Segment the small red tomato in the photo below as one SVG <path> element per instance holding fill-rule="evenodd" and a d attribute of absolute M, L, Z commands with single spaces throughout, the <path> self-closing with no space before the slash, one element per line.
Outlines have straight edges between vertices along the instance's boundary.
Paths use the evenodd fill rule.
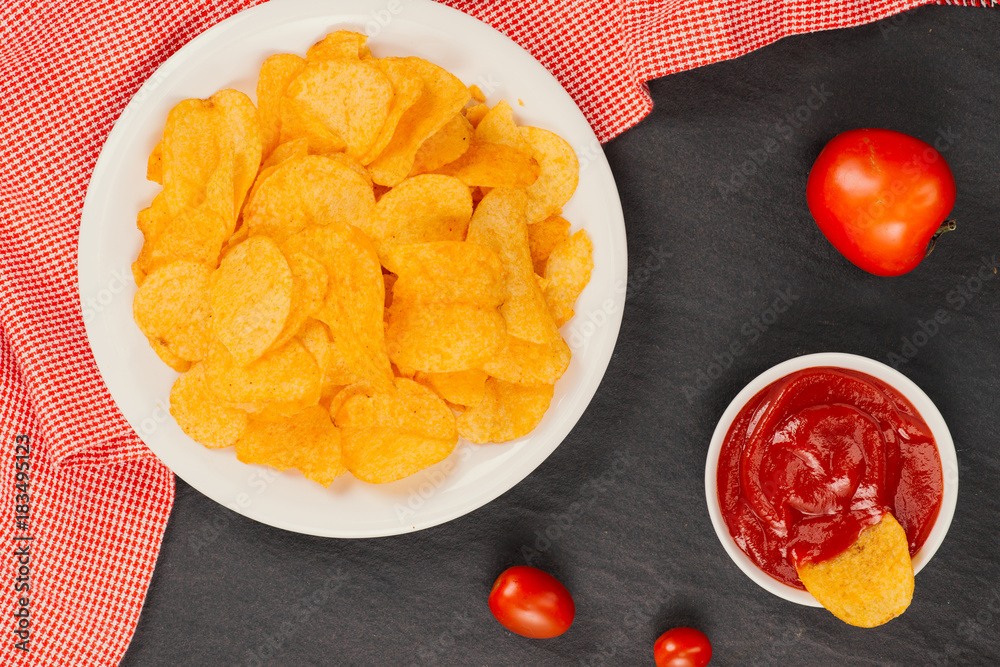
<path fill-rule="evenodd" d="M 823 148 L 810 173 L 807 186 L 807 204 L 822 233 L 846 258 L 865 271 L 882 276 L 894 276 L 906 273 L 916 267 L 928 252 L 928 244 L 937 231 L 952 228 L 941 226 L 957 199 L 955 181 L 948 164 L 933 146 L 903 133 L 881 129 L 858 129 L 839 134 Z"/>
<path fill-rule="evenodd" d="M 707 636 L 698 630 L 687 627 L 678 627 L 670 630 L 661 635 L 654 644 L 654 656 L 657 667 L 704 667 L 709 664 L 712 654 L 711 644 Z"/>
<path fill-rule="evenodd" d="M 551 575 L 541 570 L 526 566 L 515 566 L 506 570 L 498 577 L 491 590 L 488 601 L 491 612 L 502 625 L 514 633 L 531 638 L 550 638 L 563 634 L 572 624 L 575 614 L 575 605 L 572 597 L 565 587 Z"/>

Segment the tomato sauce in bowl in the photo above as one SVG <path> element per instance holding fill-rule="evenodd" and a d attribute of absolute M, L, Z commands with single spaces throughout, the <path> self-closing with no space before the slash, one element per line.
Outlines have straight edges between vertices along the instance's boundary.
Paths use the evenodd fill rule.
<path fill-rule="evenodd" d="M 795 563 L 824 561 L 846 550 L 865 528 L 878 522 L 885 513 L 892 513 L 906 531 L 911 557 L 917 553 L 929 535 L 941 510 L 944 487 L 941 458 L 930 427 L 903 394 L 882 380 L 857 370 L 825 366 L 796 370 L 767 385 L 744 404 L 731 423 L 723 441 L 717 463 L 717 494 L 722 517 L 735 543 L 757 567 L 781 583 L 804 590 L 795 570 Z"/>

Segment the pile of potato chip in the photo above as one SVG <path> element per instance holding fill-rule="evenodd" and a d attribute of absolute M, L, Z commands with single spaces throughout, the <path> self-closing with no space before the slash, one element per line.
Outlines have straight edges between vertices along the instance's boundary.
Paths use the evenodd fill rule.
<path fill-rule="evenodd" d="M 255 106 L 244 93 L 224 89 L 207 100 L 182 100 L 168 115 L 162 140 L 150 156 L 146 176 L 164 187 L 137 219 L 145 241 L 132 269 L 139 288 L 133 304 L 135 321 L 161 359 L 182 374 L 171 391 L 171 413 L 187 435 L 213 449 L 234 445 L 240 461 L 299 471 L 325 486 L 346 471 L 367 482 L 382 483 L 404 478 L 447 457 L 462 436 L 475 443 L 500 442 L 524 436 L 538 424 L 551 402 L 554 384 L 570 363 L 570 351 L 560 333 L 593 269 L 591 240 L 558 215 L 578 184 L 578 161 L 569 143 L 548 130 L 518 126 L 506 101 L 488 108 L 481 93 L 434 64 L 418 58 L 373 58 L 360 34 L 340 30 L 312 46 L 305 57 L 278 53 L 262 63 Z"/>

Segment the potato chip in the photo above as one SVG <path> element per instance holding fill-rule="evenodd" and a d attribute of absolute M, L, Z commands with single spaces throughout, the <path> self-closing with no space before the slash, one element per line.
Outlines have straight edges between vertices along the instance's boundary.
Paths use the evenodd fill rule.
<path fill-rule="evenodd" d="M 477 85 L 474 84 L 469 87 L 470 97 L 477 102 L 482 103 L 486 102 L 485 96 L 481 90 Z"/>
<path fill-rule="evenodd" d="M 244 432 L 249 421 L 246 412 L 225 405 L 211 392 L 206 382 L 203 363 L 198 362 L 176 380 L 170 393 L 170 411 L 184 433 L 194 440 L 209 448 L 220 448 L 234 444 Z"/>
<path fill-rule="evenodd" d="M 344 30 L 332 32 L 308 49 L 306 58 L 310 61 L 346 59 L 359 59 L 363 53 L 368 53 L 365 44 L 367 36 L 360 33 Z"/>
<path fill-rule="evenodd" d="M 866 529 L 847 550 L 831 559 L 815 563 L 801 563 L 797 565 L 798 575 L 805 587 L 821 604 L 838 618 L 851 625 L 868 628 L 883 624 L 904 612 L 911 602 L 914 588 L 914 575 L 905 531 L 891 514 L 885 514 L 879 523 Z"/>
<path fill-rule="evenodd" d="M 284 95 L 279 102 L 279 126 L 280 130 L 278 142 L 283 143 L 299 140 L 306 140 L 311 154 L 331 154 L 346 149 L 346 141 L 330 129 L 317 117 L 305 107 L 304 103 Z"/>
<path fill-rule="evenodd" d="M 487 372 L 477 369 L 468 369 L 468 370 L 446 373 L 429 373 L 417 372 L 414 379 L 420 383 L 432 389 L 448 403 L 461 406 L 470 406 L 480 403 L 484 398 L 486 391 Z"/>
<path fill-rule="evenodd" d="M 285 258 L 271 239 L 264 236 L 253 236 L 234 248 L 223 260 L 212 278 L 211 303 L 214 315 L 213 332 L 216 338 L 226 346 L 236 365 L 243 366 L 260 357 L 274 342 L 284 327 L 290 310 L 292 295 L 292 273 Z"/>
<path fill-rule="evenodd" d="M 163 176 L 162 171 L 162 139 L 154 148 L 150 154 L 147 161 L 147 180 L 157 183 L 162 185 L 162 180 Z"/>
<path fill-rule="evenodd" d="M 370 219 L 375 207 L 374 197 L 370 186 L 355 170 L 343 161 L 326 156 L 311 155 L 305 157 L 290 159 L 280 164 L 258 187 L 244 209 L 244 224 L 248 226 L 251 235 L 268 235 L 280 244 L 287 238 L 311 225 L 337 225 L 354 224 L 364 227 L 370 226 Z"/>
<path fill-rule="evenodd" d="M 231 209 L 219 213 L 229 213 L 231 231 L 235 227 L 236 219 L 243 205 L 246 196 L 255 178 L 262 160 L 262 141 L 258 113 L 250 99 L 241 92 L 233 90 L 223 90 L 212 96 L 209 101 L 219 113 L 226 146 L 232 145 L 232 152 L 226 151 L 225 155 L 233 160 L 233 172 L 231 188 Z"/>
<path fill-rule="evenodd" d="M 585 231 L 580 230 L 553 250 L 546 263 L 545 275 L 546 285 L 543 292 L 547 306 L 555 321 L 556 326 L 560 327 L 574 315 L 574 305 L 579 295 L 589 282 L 593 266 L 593 246 Z"/>
<path fill-rule="evenodd" d="M 392 377 L 384 334 L 383 314 L 385 297 L 381 268 L 377 255 L 368 239 L 355 227 L 331 227 L 309 228 L 291 238 L 282 249 L 286 255 L 301 253 L 311 257 L 324 266 L 328 277 L 328 287 L 324 303 L 313 316 L 329 326 L 332 343 L 330 366 L 326 369 L 334 384 L 349 384 L 364 382 L 381 391 L 387 391 Z"/>
<path fill-rule="evenodd" d="M 301 471 L 307 478 L 327 487 L 340 475 L 347 471 L 342 464 L 341 433 L 333 424 L 327 411 L 318 406 L 312 406 L 279 422 L 272 422 L 254 418 L 236 443 L 237 458 L 244 463 L 267 465 L 282 471 L 295 468 Z"/>
<path fill-rule="evenodd" d="M 259 172 L 254 184 L 260 183 L 269 174 L 268 170 L 279 165 L 288 160 L 305 156 L 309 154 L 309 144 L 308 139 L 304 138 L 290 140 L 277 145 L 270 153 L 268 157 L 262 164 Z M 253 188 L 252 187 L 248 200 L 252 197 Z"/>
<path fill-rule="evenodd" d="M 540 168 L 537 162 L 530 156 L 506 145 L 500 144 L 473 142 L 460 158 L 438 169 L 434 173 L 456 177 L 469 186 L 499 187 L 508 188 L 528 188 L 539 178 Z"/>
<path fill-rule="evenodd" d="M 475 131 L 475 138 L 478 143 L 490 143 L 507 145 L 526 155 L 531 155 L 533 151 L 531 144 L 514 121 L 513 112 L 509 104 L 502 100 L 489 110 L 476 126 Z"/>
<path fill-rule="evenodd" d="M 313 356 L 298 340 L 293 339 L 281 347 L 242 367 L 236 364 L 226 347 L 218 340 L 212 341 L 205 362 L 205 373 L 209 388 L 224 402 L 234 404 L 269 402 L 297 402 L 306 405 L 318 403 L 322 374 Z"/>
<path fill-rule="evenodd" d="M 385 333 L 389 357 L 397 366 L 428 372 L 454 372 L 480 366 L 498 350 L 504 339 L 504 321 L 497 308 L 503 300 L 503 267 L 493 251 L 474 243 L 446 242 L 393 246 L 386 250 L 383 261 L 388 269 L 397 275 Z"/>
<path fill-rule="evenodd" d="M 421 145 L 416 154 L 413 167 L 410 172 L 410 176 L 434 171 L 458 159 L 468 150 L 474 129 L 464 115 L 456 114 L 451 120 Z"/>
<path fill-rule="evenodd" d="M 178 260 L 185 260 L 202 264 L 211 269 L 216 267 L 223 245 L 230 232 L 227 221 L 214 211 L 206 207 L 189 210 L 171 220 L 151 243 L 147 243 L 138 260 L 143 269 L 147 273 Z"/>
<path fill-rule="evenodd" d="M 489 111 L 489 107 L 485 104 L 480 103 L 467 108 L 464 111 L 466 118 L 475 129 Z"/>
<path fill-rule="evenodd" d="M 476 210 L 470 223 L 467 240 L 474 243 L 478 243 L 494 251 L 500 258 L 506 272 L 506 297 L 501 309 L 508 334 L 533 343 L 549 343 L 559 338 L 559 334 L 535 277 L 529 249 L 525 209 L 527 198 L 523 190 L 499 188 L 493 190 L 483 198 Z"/>
<path fill-rule="evenodd" d="M 288 84 L 305 68 L 305 59 L 293 54 L 278 54 L 268 57 L 261 66 L 257 86 L 257 99 L 261 130 L 263 158 L 268 158 L 281 141 L 283 112 L 282 103 Z"/>
<path fill-rule="evenodd" d="M 292 292 L 288 316 L 282 329 L 275 341 L 271 344 L 270 349 L 276 349 L 303 330 L 307 322 L 323 305 L 327 291 L 329 279 L 325 269 L 321 263 L 306 254 L 292 254 L 286 257 L 292 275 Z M 327 368 L 327 360 L 325 356 L 322 361 L 317 360 L 321 369 Z M 315 322 L 321 328 L 325 329 L 321 323 Z"/>
<path fill-rule="evenodd" d="M 365 154 L 358 159 L 362 164 L 367 165 L 374 161 L 383 151 L 391 140 L 402 117 L 417 101 L 423 92 L 424 82 L 417 72 L 402 59 L 387 58 L 374 60 L 372 64 L 377 67 L 386 75 L 392 87 L 393 95 L 386 118 L 375 141 Z"/>
<path fill-rule="evenodd" d="M 552 384 L 532 385 L 522 385 L 490 378 L 486 381 L 484 396 L 480 402 L 468 407 L 456 420 L 460 436 L 476 443 L 504 442 L 524 436 L 534 429 L 544 416 L 554 394 L 554 389 Z"/>
<path fill-rule="evenodd" d="M 534 343 L 508 334 L 497 353 L 483 365 L 483 369 L 493 377 L 509 382 L 524 384 L 551 384 L 557 381 L 567 369 L 571 359 L 571 351 L 563 339 L 558 337 L 546 343 Z"/>
<path fill-rule="evenodd" d="M 365 155 L 375 142 L 388 115 L 393 89 L 389 79 L 379 68 L 368 62 L 347 58 L 309 61 L 304 70 L 287 86 L 286 96 L 300 103 L 306 111 L 318 119 L 333 133 L 345 141 L 347 154 L 355 158 Z"/>
<path fill-rule="evenodd" d="M 458 439 L 454 416 L 443 400 L 426 387 L 406 378 L 396 378 L 394 382 L 395 392 L 370 394 L 355 392 L 337 407 L 333 422 L 341 429 L 344 465 L 359 479 L 373 483 L 387 483 L 409 476 L 446 458 L 454 448 Z"/>
<path fill-rule="evenodd" d="M 160 355 L 163 360 L 169 364 L 178 358 L 189 361 L 197 361 L 204 358 L 208 351 L 212 328 L 212 310 L 209 298 L 210 270 L 203 265 L 187 261 L 177 261 L 152 272 L 138 289 L 133 302 L 134 320 L 159 354 L 161 349 L 170 352 L 168 356 Z"/>
<path fill-rule="evenodd" d="M 529 223 L 537 222 L 558 213 L 575 191 L 579 177 L 579 163 L 576 155 L 569 143 L 555 133 L 543 129 L 524 126 L 521 130 L 524 139 L 530 143 L 532 150 L 531 155 L 537 162 L 540 167 L 538 178 L 528 189 L 529 201 L 527 215 Z"/>
<path fill-rule="evenodd" d="M 539 222 L 528 225 L 528 238 L 531 257 L 536 274 L 544 277 L 546 261 L 554 249 L 569 238 L 570 223 L 560 216 L 553 216 Z"/>
<path fill-rule="evenodd" d="M 464 239 L 472 214 L 472 201 L 468 187 L 457 179 L 436 175 L 422 175 L 406 179 L 383 196 L 376 205 L 369 223 L 360 220 L 355 224 L 375 242 L 376 246 Z"/>
<path fill-rule="evenodd" d="M 417 152 L 421 144 L 440 129 L 459 112 L 469 99 L 469 92 L 461 81 L 445 70 L 423 59 L 411 57 L 402 59 L 383 59 L 390 61 L 401 60 L 419 76 L 423 83 L 422 93 L 417 100 L 402 116 L 388 144 L 375 160 L 367 165 L 375 183 L 382 185 L 395 186 L 410 173 Z"/>

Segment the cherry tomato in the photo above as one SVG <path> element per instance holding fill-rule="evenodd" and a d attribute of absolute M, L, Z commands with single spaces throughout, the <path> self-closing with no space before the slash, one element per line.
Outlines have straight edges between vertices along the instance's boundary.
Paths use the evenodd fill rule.
<path fill-rule="evenodd" d="M 687 627 L 679 627 L 670 630 L 661 635 L 654 644 L 654 656 L 657 667 L 704 667 L 709 664 L 712 653 L 711 644 L 707 636 L 698 630 Z"/>
<path fill-rule="evenodd" d="M 550 638 L 563 634 L 572 624 L 575 614 L 575 605 L 572 597 L 565 587 L 551 575 L 541 570 L 526 566 L 515 566 L 506 570 L 498 577 L 491 590 L 488 601 L 491 612 L 502 625 L 514 633 L 531 638 Z"/>
<path fill-rule="evenodd" d="M 942 156 L 933 146 L 903 133 L 881 129 L 859 129 L 842 133 L 829 142 L 820 154 L 810 173 L 807 186 L 807 198 L 810 211 L 824 235 L 847 259 L 866 271 L 881 276 L 901 275 L 915 268 L 928 253 L 928 244 L 952 209 L 956 198 L 956 186 L 951 170 Z"/>

